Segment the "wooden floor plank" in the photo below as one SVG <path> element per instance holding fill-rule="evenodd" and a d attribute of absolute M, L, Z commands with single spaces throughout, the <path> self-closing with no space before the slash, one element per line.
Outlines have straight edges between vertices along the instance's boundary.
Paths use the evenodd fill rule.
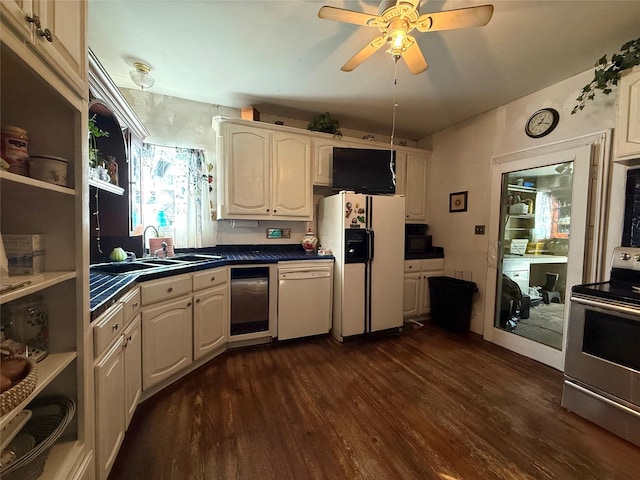
<path fill-rule="evenodd" d="M 526 480 L 531 479 L 630 480 L 640 478 L 640 449 L 561 407 L 562 373 L 484 341 L 477 334 L 452 334 L 427 323 L 423 329 L 408 329 L 396 336 L 338 344 L 327 336 L 227 352 L 139 405 L 109 480 L 154 479 L 430 479 L 437 480 L 500 479 Z"/>

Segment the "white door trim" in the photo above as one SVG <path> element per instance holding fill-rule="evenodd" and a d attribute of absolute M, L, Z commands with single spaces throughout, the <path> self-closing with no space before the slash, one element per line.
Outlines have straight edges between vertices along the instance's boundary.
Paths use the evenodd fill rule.
<path fill-rule="evenodd" d="M 581 179 L 574 179 L 584 185 L 589 185 L 589 198 L 584 212 L 581 216 L 582 224 L 577 227 L 584 229 L 587 233 L 582 250 L 585 268 L 582 274 L 582 281 L 595 281 L 603 279 L 606 257 L 604 253 L 606 242 L 606 222 L 608 211 L 608 205 L 611 138 L 611 130 L 601 132 L 547 145 L 537 148 L 524 150 L 494 157 L 492 161 L 492 175 L 488 250 L 487 255 L 487 273 L 485 286 L 484 321 L 483 336 L 487 340 L 513 350 L 521 354 L 535 359 L 562 371 L 564 364 L 564 349 L 560 351 L 540 344 L 494 327 L 496 302 L 495 300 L 498 269 L 498 252 L 502 172 L 531 168 L 553 162 L 572 161 L 579 155 L 591 159 L 590 167 Z M 571 253 L 569 262 L 574 262 L 577 254 L 575 247 Z M 565 338 L 567 322 L 565 317 Z"/>

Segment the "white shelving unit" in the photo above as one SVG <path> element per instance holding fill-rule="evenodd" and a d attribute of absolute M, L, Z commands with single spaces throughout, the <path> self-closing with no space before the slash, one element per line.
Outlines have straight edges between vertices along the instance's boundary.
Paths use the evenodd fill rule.
<path fill-rule="evenodd" d="M 27 130 L 29 137 L 28 153 L 55 155 L 68 161 L 68 185 L 64 187 L 8 172 L 0 172 L 0 233 L 5 234 L 43 234 L 45 239 L 45 271 L 38 281 L 0 295 L 0 305 L 5 305 L 33 294 L 39 294 L 47 307 L 49 336 L 48 356 L 36 364 L 37 384 L 33 392 L 11 411 L 0 417 L 0 428 L 5 429 L 0 435 L 4 435 L 32 400 L 50 395 L 63 395 L 76 403 L 75 417 L 65 431 L 64 439 L 55 444 L 46 461 L 41 479 L 93 478 L 95 468 L 93 464 L 94 433 L 93 406 L 93 378 L 89 316 L 88 269 L 88 214 L 87 155 L 88 94 L 86 52 L 86 3 L 49 0 L 38 2 L 22 2 L 7 0 L 0 3 L 0 118 L 3 126 L 14 125 Z M 39 13 L 45 25 L 53 31 L 54 42 L 49 44 L 34 33 L 35 29 L 24 17 Z M 44 14 L 55 11 L 55 17 Z"/>

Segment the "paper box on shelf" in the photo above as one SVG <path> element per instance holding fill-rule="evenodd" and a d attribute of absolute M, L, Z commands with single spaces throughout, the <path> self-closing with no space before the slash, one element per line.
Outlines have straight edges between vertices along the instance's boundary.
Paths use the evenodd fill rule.
<path fill-rule="evenodd" d="M 44 271 L 45 255 L 45 236 L 41 234 L 3 234 L 2 238 L 8 261 L 8 271 L 9 275 L 29 275 L 39 273 Z"/>

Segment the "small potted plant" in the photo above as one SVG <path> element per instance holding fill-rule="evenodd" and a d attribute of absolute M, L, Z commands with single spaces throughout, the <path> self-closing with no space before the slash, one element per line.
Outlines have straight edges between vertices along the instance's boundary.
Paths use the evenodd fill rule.
<path fill-rule="evenodd" d="M 333 118 L 329 112 L 326 112 L 315 117 L 308 125 L 307 129 L 313 131 L 317 131 L 326 133 L 330 133 L 334 135 L 342 136 L 340 128 L 339 122 Z"/>
<path fill-rule="evenodd" d="M 97 143 L 96 139 L 100 137 L 108 137 L 110 133 L 101 129 L 96 125 L 96 113 L 89 118 L 88 126 L 89 136 L 89 161 L 90 167 L 94 168 L 105 165 L 105 160 L 100 153 L 99 149 L 97 147 Z"/>

